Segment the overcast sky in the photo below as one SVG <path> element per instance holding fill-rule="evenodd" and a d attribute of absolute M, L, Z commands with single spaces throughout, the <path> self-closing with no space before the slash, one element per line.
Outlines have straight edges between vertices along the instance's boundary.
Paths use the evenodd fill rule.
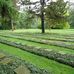
<path fill-rule="evenodd" d="M 74 2 L 74 0 L 64 0 L 67 1 Z M 30 0 L 34 2 L 36 1 L 40 1 L 38 0 Z M 56 0 L 52 0 L 54 1 Z"/>

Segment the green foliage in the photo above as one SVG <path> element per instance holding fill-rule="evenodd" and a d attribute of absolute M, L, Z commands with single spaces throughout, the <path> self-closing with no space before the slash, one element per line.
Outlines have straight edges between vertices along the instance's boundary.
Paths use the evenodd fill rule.
<path fill-rule="evenodd" d="M 69 12 L 70 10 L 69 21 L 69 22 L 71 26 L 71 28 L 74 28 L 74 9 L 70 9 Z"/>
<path fill-rule="evenodd" d="M 40 18 L 39 18 L 36 16 L 35 16 L 27 11 L 26 11 L 22 13 L 19 13 L 19 15 L 18 19 L 16 23 L 16 28 L 24 29 L 33 28 L 39 28 L 41 23 Z"/>
<path fill-rule="evenodd" d="M 18 28 L 22 28 L 20 29 L 25 28 L 30 28 L 32 22 L 32 18 L 31 20 L 32 15 L 26 12 L 22 13 L 19 14 L 19 19 L 18 24 L 19 22 L 18 26 L 19 24 Z"/>
<path fill-rule="evenodd" d="M 11 69 L 9 65 L 6 65 L 0 64 L 0 74 L 15 74 L 13 70 L 14 69 Z"/>
<path fill-rule="evenodd" d="M 15 8 L 12 0 L 0 0 L 0 21 L 2 25 L 3 30 L 4 29 L 8 29 L 11 28 L 11 20 L 15 20 L 17 16 L 17 12 L 16 8 Z"/>
<path fill-rule="evenodd" d="M 66 3 L 60 0 L 57 0 L 57 2 L 51 2 L 50 5 L 49 4 L 46 10 L 46 14 L 49 15 L 48 18 L 53 19 L 65 18 L 64 17 L 64 16 L 67 12 L 66 7 Z"/>
<path fill-rule="evenodd" d="M 64 2 L 64 0 L 58 0 L 55 2 L 51 2 L 49 6 L 48 4 L 48 7 L 46 9 L 46 20 L 48 23 L 50 28 L 56 28 L 60 29 L 65 28 L 71 28 L 67 26 L 69 26 L 69 24 L 67 22 L 67 16 L 68 18 L 67 9 L 67 4 L 68 3 Z"/>

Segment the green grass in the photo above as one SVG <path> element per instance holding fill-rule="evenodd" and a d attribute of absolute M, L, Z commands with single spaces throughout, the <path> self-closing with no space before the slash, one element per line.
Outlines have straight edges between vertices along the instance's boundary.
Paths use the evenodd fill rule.
<path fill-rule="evenodd" d="M 62 53 L 70 54 L 74 54 L 74 50 L 69 49 L 56 46 L 54 46 L 43 44 L 38 43 L 34 42 L 26 41 L 27 40 L 22 40 L 15 38 L 10 38 L 4 37 L 0 37 L 1 38 L 2 38 L 15 42 L 19 42 L 23 44 L 29 45 L 37 47 L 46 48 L 46 49 L 56 51 Z"/>
<path fill-rule="evenodd" d="M 50 33 L 63 34 L 74 34 L 74 29 L 60 29 L 62 30 L 56 29 L 52 29 L 50 30 L 46 30 L 46 33 Z M 24 30 L 25 29 L 21 30 L 17 30 L 13 31 L 19 33 L 21 32 L 25 32 L 34 33 L 40 33 L 42 31 L 39 29 L 28 29 Z"/>
<path fill-rule="evenodd" d="M 63 35 L 74 34 L 74 29 L 48 29 L 47 28 L 46 33 L 48 33 L 61 34 Z M 12 32 L 14 33 L 41 33 L 41 29 L 19 29 L 14 31 Z M 9 32 L 7 33 L 12 33 L 11 29 L 10 31 L 8 30 L 1 30 L 0 32 L 2 33 L 5 32 L 3 33 L 7 32 L 5 33 Z"/>
<path fill-rule="evenodd" d="M 66 65 L 61 64 L 51 60 L 45 58 L 40 56 L 38 56 L 28 52 L 20 50 L 21 49 L 17 48 L 3 44 L 0 43 L 0 50 L 8 53 L 12 55 L 17 56 L 23 60 L 25 60 L 37 66 L 37 67 L 46 69 L 50 71 L 53 71 L 53 74 L 74 74 L 74 68 L 72 68 Z"/>

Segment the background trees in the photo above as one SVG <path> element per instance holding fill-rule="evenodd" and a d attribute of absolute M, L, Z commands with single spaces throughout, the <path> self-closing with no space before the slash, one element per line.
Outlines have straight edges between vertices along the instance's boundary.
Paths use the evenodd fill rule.
<path fill-rule="evenodd" d="M 35 2 L 35 4 L 33 3 L 35 5 L 34 8 L 32 8 L 30 7 L 30 10 L 32 12 L 32 14 L 35 14 L 40 17 L 42 20 L 41 22 L 42 22 L 42 32 L 44 32 L 44 19 L 45 19 L 45 22 L 46 24 L 45 25 L 48 28 L 49 27 L 49 28 L 53 28 L 56 29 L 57 28 L 58 29 L 70 28 L 70 26 L 68 22 L 68 16 L 69 16 L 69 13 L 68 13 L 68 2 L 64 2 L 64 0 L 58 0 L 55 3 L 54 1 L 50 1 L 50 0 L 48 0 L 46 1 L 46 0 L 41 1 L 44 3 L 41 3 L 41 2 Z M 41 5 L 43 6 L 41 7 Z M 41 17 L 41 15 L 43 16 Z M 45 14 L 45 17 L 44 17 Z M 40 4 L 42 4 L 40 5 Z M 45 1 L 45 2 L 44 1 Z M 32 4 L 32 3 L 31 4 Z M 30 4 L 29 4 L 30 5 Z M 39 5 L 38 4 L 39 4 Z M 37 6 L 38 5 L 38 6 Z M 36 10 L 35 10 L 36 9 Z M 43 14 L 44 14 L 44 15 Z"/>
<path fill-rule="evenodd" d="M 26 11 L 22 13 L 19 13 L 18 19 L 16 23 L 16 28 L 25 29 L 31 28 L 33 21 L 34 16 L 27 11 Z"/>
<path fill-rule="evenodd" d="M 42 1 L 46 1 L 42 3 L 40 2 L 43 0 L 40 1 L 32 2 L 29 0 L 20 0 L 22 1 L 16 0 L 12 0 L 14 1 L 8 0 L 0 0 L 0 24 L 1 22 L 0 27 L 3 29 L 12 29 L 10 28 L 14 29 L 14 27 L 19 28 L 41 28 L 42 30 L 42 34 L 45 30 L 44 27 L 50 29 L 54 29 L 52 28 L 57 29 L 55 28 L 59 29 L 70 28 L 70 26 L 68 22 L 68 18 L 71 14 L 72 16 L 72 12 L 69 16 L 68 7 L 68 2 L 64 2 L 64 0 L 56 0 L 55 2 L 52 0 L 44 0 Z M 19 12 L 20 10 L 18 9 L 22 8 L 23 11 Z M 20 6 L 17 6 L 16 3 L 19 3 Z M 70 19 L 72 19 L 71 16 Z M 39 20 L 42 19 L 42 21 Z M 39 24 L 42 23 L 42 25 Z M 22 7 L 23 5 L 23 9 Z M 71 25 L 71 22 L 70 23 Z"/>

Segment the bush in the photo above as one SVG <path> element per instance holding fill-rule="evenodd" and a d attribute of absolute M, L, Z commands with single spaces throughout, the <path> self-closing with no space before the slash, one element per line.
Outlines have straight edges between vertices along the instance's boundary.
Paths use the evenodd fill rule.
<path fill-rule="evenodd" d="M 0 64 L 0 74 L 17 74 L 12 70 L 14 69 L 11 69 L 9 65 L 6 65 Z"/>
<path fill-rule="evenodd" d="M 52 27 L 54 29 L 69 29 L 70 27 L 69 23 L 67 22 L 63 22 L 65 23 L 59 23 Z"/>

